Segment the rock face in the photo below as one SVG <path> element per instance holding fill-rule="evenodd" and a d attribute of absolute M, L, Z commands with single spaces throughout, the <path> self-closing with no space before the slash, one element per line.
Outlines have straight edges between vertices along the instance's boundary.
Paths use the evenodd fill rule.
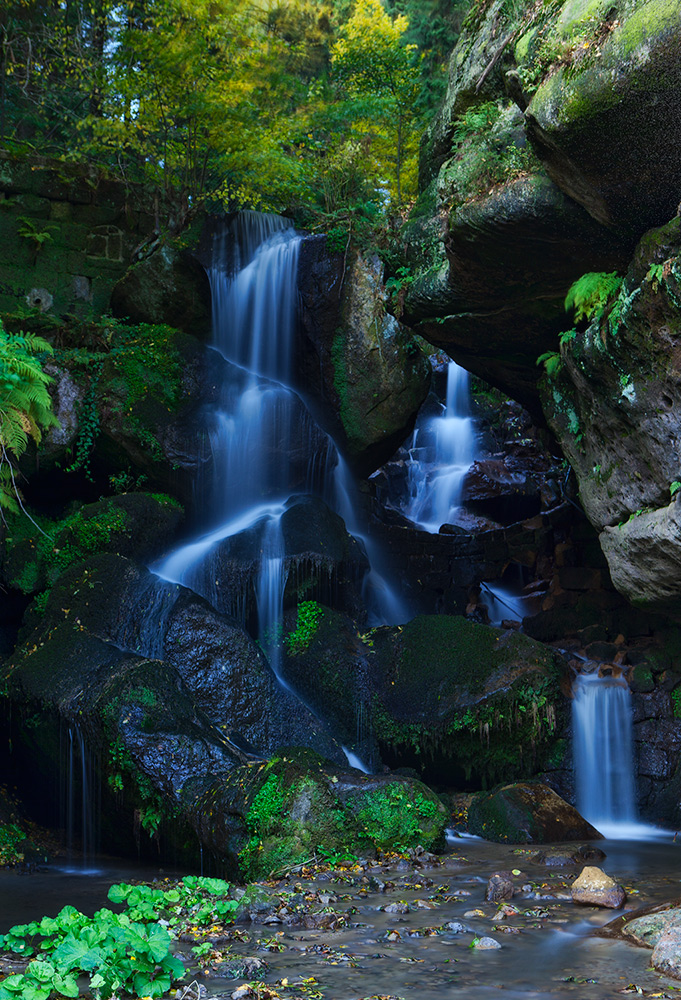
<path fill-rule="evenodd" d="M 424 138 L 420 174 L 421 194 L 408 226 L 407 257 L 415 274 L 407 292 L 405 321 L 464 365 L 525 402 L 536 405 L 536 357 L 555 348 L 557 333 L 564 328 L 563 299 L 572 282 L 587 271 L 610 271 L 624 267 L 636 240 L 650 227 L 662 225 L 675 211 L 681 190 L 679 102 L 681 71 L 677 58 L 680 31 L 678 0 L 625 1 L 615 15 L 606 3 L 575 0 L 539 8 L 526 3 L 510 7 L 498 0 L 471 10 L 451 59 L 449 85 L 444 107 Z"/>
<path fill-rule="evenodd" d="M 132 265 L 112 290 L 111 305 L 113 315 L 134 323 L 166 324 L 198 337 L 207 337 L 211 330 L 211 293 L 208 278 L 202 265 L 185 251 L 177 250 L 170 243 L 157 248 L 148 256 Z"/>
<path fill-rule="evenodd" d="M 634 918 L 621 925 L 621 932 L 624 937 L 629 938 L 639 945 L 651 948 L 655 948 L 662 938 L 671 930 L 681 928 L 681 907 L 665 904 L 668 908 L 660 910 Z"/>
<path fill-rule="evenodd" d="M 669 928 L 660 938 L 654 948 L 650 964 L 659 972 L 677 979 L 681 979 L 681 927 L 675 926 Z"/>
<path fill-rule="evenodd" d="M 382 268 L 378 260 L 366 260 L 354 253 L 345 265 L 342 255 L 328 256 L 324 240 L 312 239 L 304 242 L 299 267 L 299 283 L 301 295 L 301 355 L 300 384 L 316 416 L 333 437 L 355 471 L 366 476 L 388 459 L 412 429 L 417 411 L 426 397 L 430 381 L 430 368 L 408 330 L 386 311 L 386 296 L 382 284 Z"/>
<path fill-rule="evenodd" d="M 546 415 L 578 477 L 581 501 L 591 522 L 600 533 L 600 541 L 616 588 L 633 603 L 643 609 L 681 617 L 681 554 L 676 492 L 679 472 L 674 443 L 681 432 L 677 415 L 680 408 L 678 346 L 681 342 L 681 221 L 677 218 L 660 229 L 649 232 L 639 244 L 620 290 L 611 296 L 606 312 L 562 347 L 560 368 L 543 380 L 542 399 Z"/>
<path fill-rule="evenodd" d="M 612 909 L 618 909 L 622 907 L 626 899 L 626 894 L 622 886 L 600 869 L 592 866 L 586 866 L 572 884 L 571 895 L 574 903 L 602 907 Z"/>
<path fill-rule="evenodd" d="M 468 811 L 468 823 L 470 832 L 497 842 L 520 843 L 546 843 L 586 839 L 602 839 L 601 834 L 596 830 L 568 803 L 547 786 L 537 782 L 522 782 L 498 788 L 489 793 L 480 792 L 474 796 Z M 589 872 L 598 869 L 584 869 Z"/>

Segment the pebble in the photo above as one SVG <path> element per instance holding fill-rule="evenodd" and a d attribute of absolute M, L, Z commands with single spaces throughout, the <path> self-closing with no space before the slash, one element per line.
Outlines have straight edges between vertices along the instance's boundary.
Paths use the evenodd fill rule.
<path fill-rule="evenodd" d="M 485 936 L 474 940 L 473 947 L 477 950 L 488 950 L 499 949 L 503 946 L 493 938 Z"/>

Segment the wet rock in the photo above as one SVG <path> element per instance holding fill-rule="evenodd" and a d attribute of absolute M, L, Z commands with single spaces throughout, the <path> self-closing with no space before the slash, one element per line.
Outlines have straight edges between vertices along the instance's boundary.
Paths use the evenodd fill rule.
<path fill-rule="evenodd" d="M 476 950 L 492 950 L 499 949 L 503 946 L 494 939 L 485 935 L 484 937 L 474 939 L 471 946 Z"/>
<path fill-rule="evenodd" d="M 676 979 L 681 979 L 681 926 L 671 926 L 661 935 L 654 948 L 651 959 L 651 964 L 656 970 Z"/>
<path fill-rule="evenodd" d="M 487 884 L 485 897 L 488 902 L 498 902 L 511 899 L 514 894 L 514 886 L 512 877 L 509 872 L 497 872 L 491 876 Z"/>
<path fill-rule="evenodd" d="M 182 330 L 186 333 L 198 337 L 207 337 L 211 329 L 211 292 L 207 275 L 201 264 L 185 251 L 175 249 L 172 245 L 166 244 L 131 266 L 114 287 L 111 296 L 111 309 L 114 316 L 135 323 L 165 324 Z"/>
<path fill-rule="evenodd" d="M 331 510 L 322 499 L 311 496 L 293 496 L 288 500 L 280 521 L 280 527 L 286 583 L 285 604 L 291 604 L 312 598 L 334 603 L 341 609 L 356 611 L 361 607 L 360 593 L 362 580 L 368 568 L 368 563 L 362 546 L 349 534 L 341 517 Z M 190 585 L 199 592 L 207 595 L 218 610 L 228 613 L 240 612 L 247 620 L 255 617 L 257 582 L 269 520 L 263 517 L 250 527 L 220 542 L 190 577 Z"/>
<path fill-rule="evenodd" d="M 331 433 L 355 471 L 361 475 L 368 475 L 390 458 L 412 429 L 419 408 L 426 397 L 430 382 L 430 367 L 407 329 L 386 311 L 386 295 L 382 283 L 382 266 L 378 259 L 366 260 L 351 251 L 346 265 L 342 254 L 329 255 L 323 239 L 305 240 L 301 253 L 299 276 L 301 300 L 301 386 L 321 424 Z"/>
<path fill-rule="evenodd" d="M 469 831 L 489 840 L 512 843 L 548 843 L 558 841 L 580 840 L 586 837 L 602 839 L 600 834 L 568 803 L 563 800 L 549 787 L 538 782 L 520 782 L 495 789 L 490 793 L 479 792 L 473 797 L 468 814 Z"/>
<path fill-rule="evenodd" d="M 451 921 L 446 924 L 446 929 L 453 934 L 470 933 L 474 932 L 459 921 Z"/>
<path fill-rule="evenodd" d="M 674 906 L 666 909 L 630 919 L 621 926 L 622 935 L 645 947 L 655 948 L 662 938 L 673 929 L 681 929 L 681 907 Z"/>
<path fill-rule="evenodd" d="M 572 884 L 571 891 L 572 900 L 576 903 L 614 909 L 622 908 L 626 899 L 626 894 L 622 886 L 617 883 L 599 868 L 587 865 Z"/>

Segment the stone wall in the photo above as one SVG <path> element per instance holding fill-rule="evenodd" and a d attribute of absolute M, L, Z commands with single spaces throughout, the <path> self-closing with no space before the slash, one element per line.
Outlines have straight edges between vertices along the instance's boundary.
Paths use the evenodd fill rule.
<path fill-rule="evenodd" d="M 34 308 L 58 316 L 72 315 L 82 319 L 97 316 L 108 310 L 112 288 L 127 270 L 133 251 L 154 229 L 154 218 L 142 209 L 142 190 L 107 178 L 94 168 L 37 158 L 31 160 L 15 158 L 0 150 L 0 311 Z"/>

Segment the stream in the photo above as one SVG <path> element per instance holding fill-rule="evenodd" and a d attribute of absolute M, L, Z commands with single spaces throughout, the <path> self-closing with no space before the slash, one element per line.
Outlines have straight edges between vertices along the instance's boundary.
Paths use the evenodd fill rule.
<path fill-rule="evenodd" d="M 650 951 L 626 943 L 597 936 L 593 933 L 619 914 L 610 910 L 576 906 L 570 900 L 569 887 L 582 865 L 554 868 L 533 860 L 541 847 L 493 844 L 472 838 L 455 838 L 439 863 L 400 860 L 387 865 L 371 862 L 306 877 L 306 872 L 262 884 L 277 901 L 261 923 L 235 925 L 215 943 L 210 965 L 219 974 L 205 977 L 190 970 L 187 981 L 196 978 L 214 996 L 230 997 L 241 984 L 261 979 L 283 997 L 322 997 L 326 1000 L 357 1000 L 370 997 L 433 1000 L 454 989 L 462 999 L 499 996 L 507 998 L 579 997 L 606 1000 L 620 994 L 676 996 L 681 987 L 648 968 Z M 108 860 L 96 874 L 81 875 L 54 870 L 21 875 L 15 871 L 0 871 L 0 930 L 46 913 L 54 914 L 67 902 L 89 913 L 107 903 L 106 891 L 114 880 L 173 878 L 174 872 L 117 866 Z M 650 905 L 679 896 L 679 847 L 669 836 L 647 842 L 605 840 L 598 844 L 607 853 L 601 867 L 624 885 L 629 893 L 628 908 Z M 520 912 L 504 917 L 501 904 L 485 903 L 486 881 L 494 871 L 519 869 L 512 905 Z M 494 951 L 470 948 L 475 937 L 490 936 L 502 946 Z M 461 923 L 467 930 L 455 933 L 450 924 Z M 294 911 L 299 915 L 295 924 L 287 923 Z"/>

